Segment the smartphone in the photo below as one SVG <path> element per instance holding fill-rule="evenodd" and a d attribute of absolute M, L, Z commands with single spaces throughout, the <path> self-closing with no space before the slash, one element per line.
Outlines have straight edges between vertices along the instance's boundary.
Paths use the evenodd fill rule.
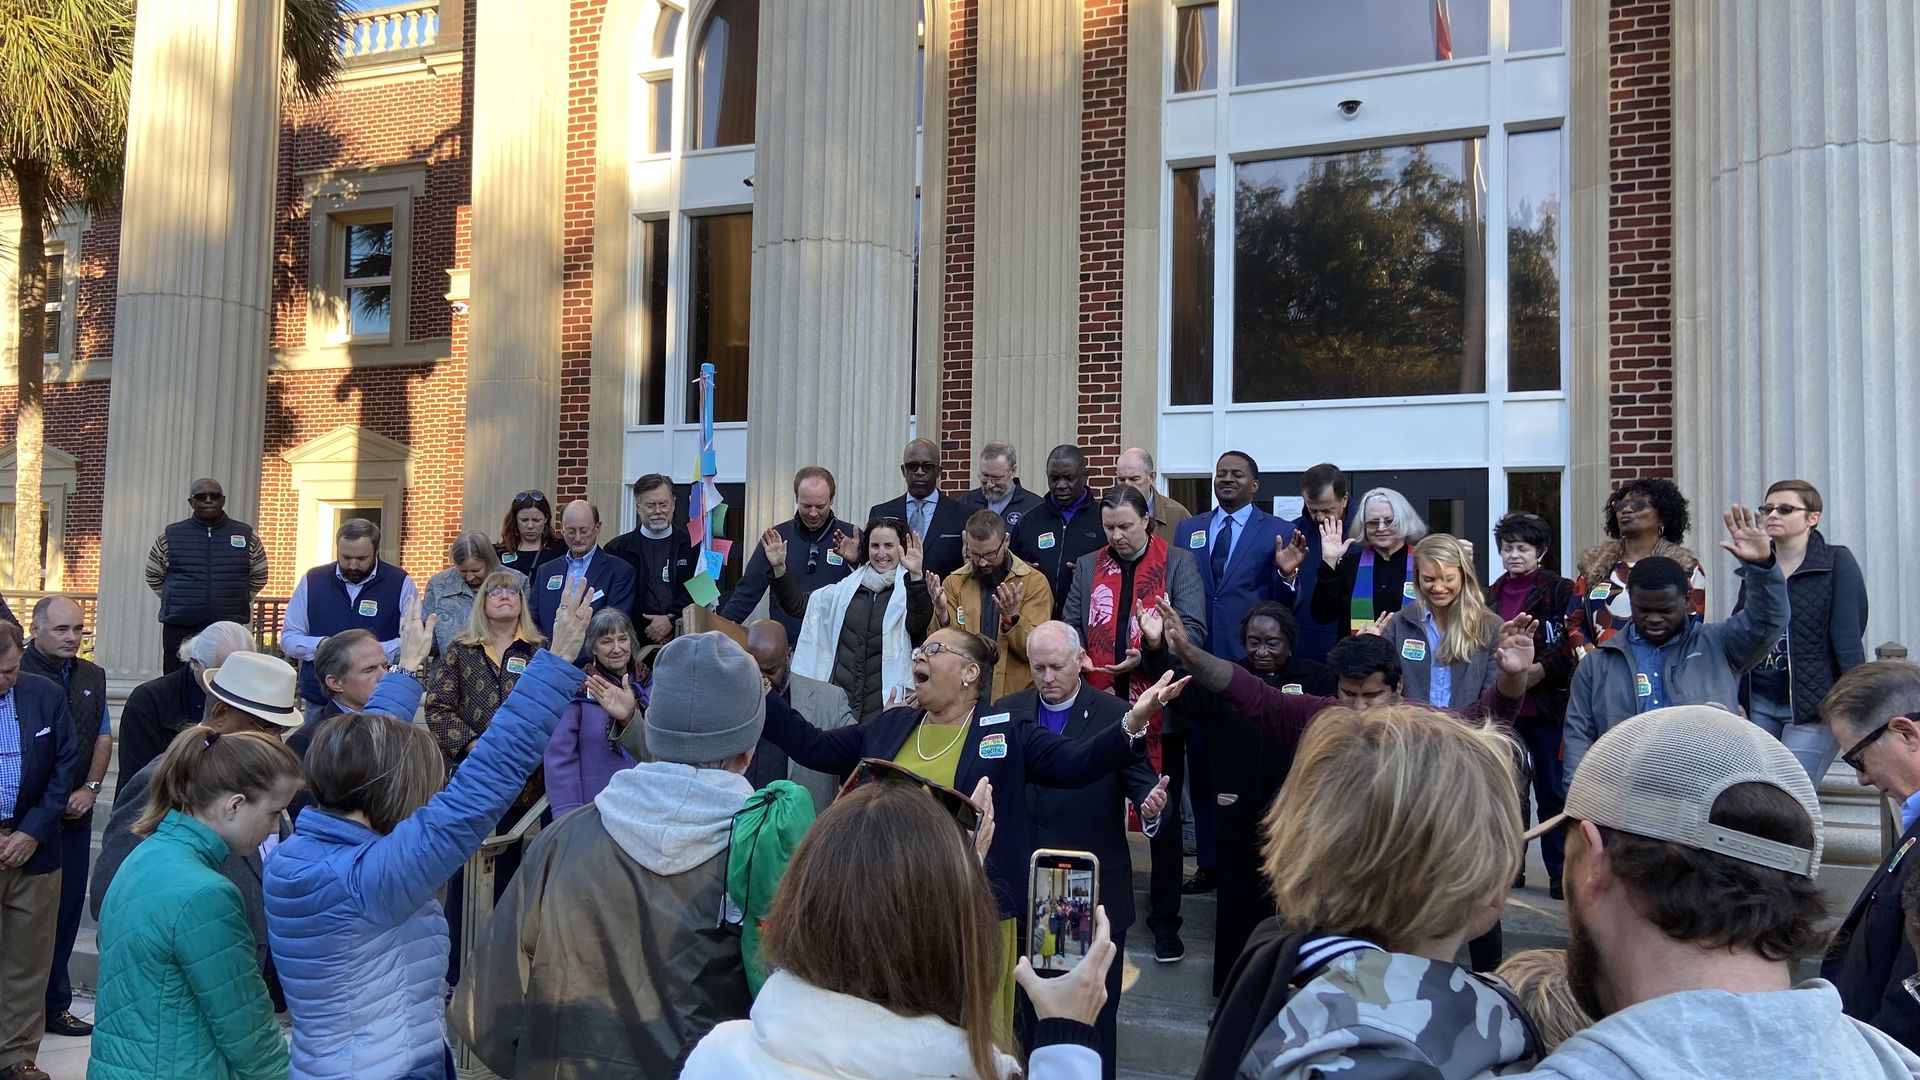
<path fill-rule="evenodd" d="M 1073 970 L 1085 957 L 1091 945 L 1094 929 L 1094 911 L 1098 903 L 1099 861 L 1091 851 L 1044 849 L 1034 851 L 1030 863 L 1028 914 L 1030 921 L 1027 955 L 1034 971 L 1043 975 L 1061 975 Z"/>

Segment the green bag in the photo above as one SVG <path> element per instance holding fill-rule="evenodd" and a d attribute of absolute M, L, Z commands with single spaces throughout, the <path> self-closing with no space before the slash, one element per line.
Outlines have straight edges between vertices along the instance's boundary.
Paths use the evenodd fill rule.
<path fill-rule="evenodd" d="M 750 992 L 756 996 L 768 975 L 758 957 L 762 925 L 791 856 L 816 817 L 812 797 L 803 787 L 789 780 L 777 780 L 751 795 L 733 820 L 727 872 L 727 894 L 742 914 L 742 953 Z"/>

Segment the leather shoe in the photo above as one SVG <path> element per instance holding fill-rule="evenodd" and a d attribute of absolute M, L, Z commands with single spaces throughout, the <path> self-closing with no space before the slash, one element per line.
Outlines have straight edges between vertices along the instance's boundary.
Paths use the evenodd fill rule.
<path fill-rule="evenodd" d="M 1182 884 L 1181 890 L 1183 894 L 1190 895 L 1204 894 L 1214 891 L 1216 884 L 1215 874 L 1213 870 L 1205 868 L 1200 868 Z"/>
<path fill-rule="evenodd" d="M 69 1011 L 64 1011 L 56 1015 L 47 1017 L 45 1028 L 47 1033 L 67 1037 L 84 1037 L 93 1033 L 94 1025 L 79 1019 Z"/>
<path fill-rule="evenodd" d="M 1564 885 L 1560 880 L 1550 882 L 1549 891 L 1550 898 L 1554 900 L 1565 901 Z"/>
<path fill-rule="evenodd" d="M 52 1080 L 48 1074 L 38 1068 L 33 1060 L 22 1060 L 0 1070 L 0 1080 Z"/>

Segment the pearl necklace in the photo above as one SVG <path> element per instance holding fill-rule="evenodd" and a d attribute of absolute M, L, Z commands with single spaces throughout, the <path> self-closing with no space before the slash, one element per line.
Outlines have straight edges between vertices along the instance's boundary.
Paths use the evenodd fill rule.
<path fill-rule="evenodd" d="M 960 731 L 943 749 L 929 756 L 924 749 L 923 738 L 927 723 L 924 719 L 916 729 L 915 742 L 916 753 L 922 761 L 930 762 L 937 761 L 951 751 L 965 736 L 971 725 L 972 715 L 970 710 L 967 720 L 958 725 Z"/>

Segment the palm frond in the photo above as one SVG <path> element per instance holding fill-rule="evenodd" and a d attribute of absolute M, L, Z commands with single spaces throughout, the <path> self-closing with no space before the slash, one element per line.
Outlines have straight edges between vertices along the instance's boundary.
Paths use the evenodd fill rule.
<path fill-rule="evenodd" d="M 346 0 L 286 0 L 283 21 L 284 87 L 290 94 L 309 99 L 319 96 L 336 78 L 341 65 L 340 43 L 346 32 Z"/>

